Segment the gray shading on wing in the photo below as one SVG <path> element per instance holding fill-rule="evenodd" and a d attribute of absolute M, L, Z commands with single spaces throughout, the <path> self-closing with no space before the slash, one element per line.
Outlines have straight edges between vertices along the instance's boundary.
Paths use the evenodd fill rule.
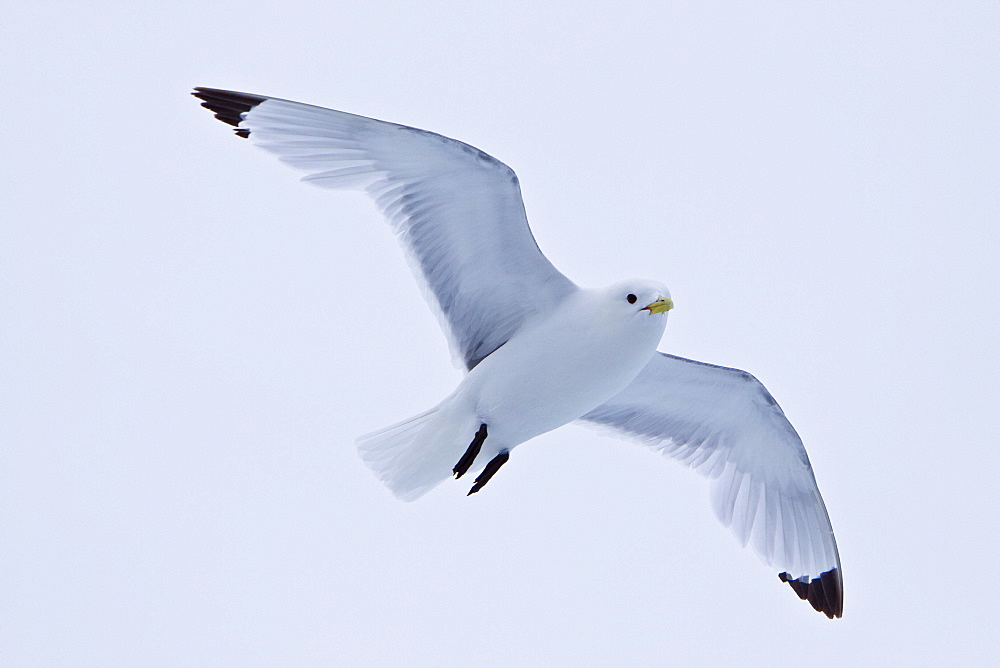
<path fill-rule="evenodd" d="M 372 197 L 403 245 L 417 276 L 448 337 L 456 360 L 469 370 L 504 343 L 527 321 L 546 311 L 578 288 L 544 257 L 529 230 L 517 177 L 508 166 L 472 146 L 429 132 L 328 109 L 275 98 L 207 88 L 196 88 L 193 94 L 223 122 L 237 126 L 236 133 L 275 155 L 288 165 L 308 173 L 302 180 L 329 189 L 362 189 Z"/>
<path fill-rule="evenodd" d="M 586 422 L 603 426 L 653 447 L 712 479 L 712 506 L 719 520 L 731 529 L 742 545 L 751 544 L 764 562 L 778 570 L 780 579 L 790 584 L 796 593 L 830 618 L 843 616 L 843 589 L 840 561 L 832 526 L 802 442 L 774 399 L 757 379 L 744 371 L 701 363 L 657 352 L 644 369 L 626 389 L 580 419 Z"/>

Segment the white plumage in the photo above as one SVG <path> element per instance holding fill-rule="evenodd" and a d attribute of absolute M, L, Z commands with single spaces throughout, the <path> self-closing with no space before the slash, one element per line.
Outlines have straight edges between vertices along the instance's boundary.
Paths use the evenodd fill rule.
<path fill-rule="evenodd" d="M 647 363 L 663 333 L 667 312 L 653 313 L 643 307 L 669 295 L 663 287 L 649 282 L 631 281 L 600 290 L 578 289 L 517 330 L 507 342 L 470 371 L 451 395 L 435 408 L 397 426 L 361 437 L 358 443 L 362 457 L 398 497 L 412 501 L 448 477 L 481 424 L 488 425 L 489 434 L 470 470 L 479 470 L 497 456 L 538 435 L 571 422 L 624 389 Z"/>
<path fill-rule="evenodd" d="M 601 289 L 581 289 L 550 265 L 530 235 L 516 175 L 509 167 L 471 146 L 429 132 L 291 101 L 201 87 L 194 94 L 221 120 L 237 127 L 236 133 L 308 174 L 302 179 L 320 187 L 362 189 L 372 197 L 395 231 L 449 339 L 455 360 L 469 371 L 454 392 L 431 410 L 358 439 L 361 457 L 399 498 L 413 500 L 454 474 L 484 469 L 470 493 L 479 490 L 521 442 L 575 420 L 600 426 L 650 445 L 712 479 L 712 504 L 719 519 L 813 606 L 831 617 L 842 615 L 842 577 L 833 530 L 801 440 L 767 390 L 750 374 L 655 352 L 672 302 L 666 288 L 652 281 L 632 280 Z"/>

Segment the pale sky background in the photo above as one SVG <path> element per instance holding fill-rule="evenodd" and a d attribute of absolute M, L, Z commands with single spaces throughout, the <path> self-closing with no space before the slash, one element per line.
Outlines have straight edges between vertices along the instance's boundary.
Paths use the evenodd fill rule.
<path fill-rule="evenodd" d="M 4 665 L 216 665 L 543 666 L 987 664 L 997 653 L 998 344 L 1000 333 L 1000 3 L 593 3 L 313 3 L 4 2 L 0 4 L 0 212 L 0 662 Z M 187 94 L 196 84 L 273 95 L 412 125 L 466 141 L 508 163 L 519 174 L 534 236 L 553 263 L 579 284 L 600 285 L 633 275 L 663 280 L 676 300 L 660 350 L 751 371 L 767 385 L 804 439 L 838 536 L 844 568 L 845 617 L 832 622 L 814 611 L 717 524 L 709 507 L 706 481 L 642 447 L 570 425 L 523 446 L 483 492 L 467 499 L 465 481 L 443 485 L 413 505 L 397 502 L 356 457 L 354 438 L 437 404 L 461 377 L 388 229 L 364 196 L 300 185 L 296 173 L 234 136 Z"/>

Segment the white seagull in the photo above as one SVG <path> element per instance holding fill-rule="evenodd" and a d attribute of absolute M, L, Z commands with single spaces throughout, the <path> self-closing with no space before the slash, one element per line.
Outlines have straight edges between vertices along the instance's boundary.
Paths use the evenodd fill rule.
<path fill-rule="evenodd" d="M 235 133 L 308 174 L 301 179 L 322 187 L 360 189 L 370 194 L 398 237 L 466 375 L 451 395 L 424 413 L 358 439 L 360 456 L 399 499 L 414 500 L 449 477 L 481 470 L 468 494 L 478 492 L 507 460 L 514 446 L 575 420 L 608 428 L 661 451 L 711 479 L 714 512 L 744 546 L 749 543 L 796 593 L 830 618 L 842 616 L 843 601 L 840 559 L 831 524 L 803 444 L 772 396 L 752 374 L 656 352 L 673 302 L 667 289 L 658 282 L 632 279 L 600 289 L 582 289 L 557 270 L 540 251 L 529 229 L 517 177 L 508 166 L 472 146 L 431 132 L 278 98 L 200 87 L 193 93 L 218 119 L 236 127 Z"/>

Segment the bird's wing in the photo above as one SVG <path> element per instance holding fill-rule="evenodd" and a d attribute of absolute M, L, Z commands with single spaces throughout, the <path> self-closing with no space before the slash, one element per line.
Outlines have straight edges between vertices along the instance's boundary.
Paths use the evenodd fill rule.
<path fill-rule="evenodd" d="M 337 189 L 363 189 L 372 197 L 393 228 L 413 264 L 418 280 L 449 338 L 455 360 L 470 369 L 505 342 L 531 317 L 547 311 L 578 288 L 552 265 L 538 248 L 528 226 L 517 177 L 509 167 L 472 146 L 429 132 L 333 110 L 275 98 L 207 88 L 196 88 L 193 94 L 222 121 L 236 126 L 236 134 L 277 155 L 284 163 L 308 173 L 303 180 L 322 187 Z"/>
<path fill-rule="evenodd" d="M 751 543 L 763 562 L 779 570 L 779 577 L 790 584 L 797 594 L 829 617 L 842 616 L 843 601 L 840 560 L 832 526 L 802 441 L 766 388 L 750 373 L 657 353 L 635 380 L 623 391 L 580 419 L 604 426 L 649 445 L 712 479 L 712 500 L 715 513 L 743 545 Z"/>

